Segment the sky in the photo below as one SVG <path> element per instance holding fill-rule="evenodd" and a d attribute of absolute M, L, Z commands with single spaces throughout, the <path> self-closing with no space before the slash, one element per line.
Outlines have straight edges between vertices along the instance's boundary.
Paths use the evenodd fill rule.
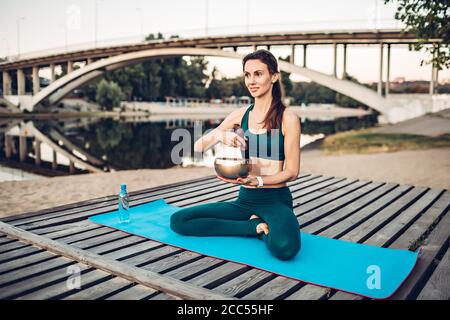
<path fill-rule="evenodd" d="M 183 37 L 195 37 L 267 32 L 327 30 L 350 30 L 399 28 L 401 24 L 393 18 L 397 7 L 392 3 L 385 5 L 383 0 L 229 0 L 41 0 L 0 0 L 0 57 L 17 55 L 20 51 L 21 56 L 40 53 L 44 54 L 88 48 L 104 45 L 137 42 L 147 34 L 160 32 L 167 36 L 177 34 Z M 406 45 L 391 47 L 391 81 L 397 77 L 403 77 L 407 80 L 429 80 L 431 76 L 431 65 L 420 66 L 420 61 L 428 56 L 423 52 L 410 52 Z M 347 72 L 363 82 L 378 81 L 379 47 L 372 45 L 347 46 Z M 307 57 L 308 67 L 328 74 L 332 74 L 332 47 L 326 45 L 309 47 Z M 240 75 L 242 71 L 240 60 L 217 58 L 208 58 L 210 71 L 214 65 L 226 76 L 233 77 Z M 277 56 L 287 56 L 291 50 L 287 47 L 273 46 L 270 50 Z M 342 71 L 342 48 L 338 48 L 338 76 Z M 449 69 L 439 72 L 439 81 L 450 78 Z M 301 63 L 302 51 L 298 48 L 296 56 L 297 63 Z M 242 48 L 237 51 L 243 53 L 250 52 L 251 48 Z M 291 77 L 294 81 L 305 80 L 300 77 Z"/>

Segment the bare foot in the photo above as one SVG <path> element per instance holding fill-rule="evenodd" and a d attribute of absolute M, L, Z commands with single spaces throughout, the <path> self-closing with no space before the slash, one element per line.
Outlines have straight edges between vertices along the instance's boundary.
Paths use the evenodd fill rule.
<path fill-rule="evenodd" d="M 268 235 L 269 231 L 268 225 L 265 223 L 260 223 L 259 225 L 258 223 L 256 230 L 258 234 L 262 234 L 260 233 L 264 232 L 266 236 Z"/>
<path fill-rule="evenodd" d="M 269 231 L 268 226 L 266 223 L 260 223 L 259 225 L 258 223 L 256 230 L 258 234 L 261 234 L 263 232 L 267 235 Z M 256 219 L 260 217 L 254 214 L 249 218 L 252 219 Z"/>

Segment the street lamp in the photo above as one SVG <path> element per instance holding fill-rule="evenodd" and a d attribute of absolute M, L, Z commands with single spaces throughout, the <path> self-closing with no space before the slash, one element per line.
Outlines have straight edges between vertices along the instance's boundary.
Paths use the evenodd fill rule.
<path fill-rule="evenodd" d="M 67 35 L 68 31 L 67 33 L 67 27 L 64 23 L 60 23 L 59 26 L 63 28 L 64 32 L 65 42 L 65 52 L 67 52 L 68 48 L 68 42 L 67 37 L 68 39 Z"/>
<path fill-rule="evenodd" d="M 246 3 L 246 32 L 248 35 L 249 31 L 249 14 L 250 0 L 247 0 Z"/>
<path fill-rule="evenodd" d="M 94 17 L 94 46 L 96 49 L 97 45 L 97 33 L 98 25 L 97 21 L 98 15 L 98 2 L 103 0 L 95 0 Z"/>
<path fill-rule="evenodd" d="M 142 8 L 136 8 L 137 13 L 138 12 L 140 20 L 140 32 L 141 40 L 144 40 L 143 27 L 143 19 Z"/>
<path fill-rule="evenodd" d="M 25 18 L 24 17 L 20 17 L 16 19 L 17 29 L 17 41 L 18 53 L 18 57 L 20 57 L 20 22 L 21 20 L 25 20 Z"/>
<path fill-rule="evenodd" d="M 6 44 L 7 52 L 6 58 L 7 57 L 10 55 L 10 47 L 9 42 L 6 38 L 2 38 L 2 42 L 3 40 Z"/>
<path fill-rule="evenodd" d="M 206 1 L 205 22 L 205 35 L 207 38 L 208 34 L 208 16 L 209 10 L 208 5 L 209 7 L 209 2 L 208 0 L 204 0 Z"/>

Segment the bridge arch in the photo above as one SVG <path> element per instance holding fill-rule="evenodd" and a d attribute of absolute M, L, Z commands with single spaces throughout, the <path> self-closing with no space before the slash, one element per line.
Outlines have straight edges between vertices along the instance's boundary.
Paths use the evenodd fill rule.
<path fill-rule="evenodd" d="M 150 59 L 163 58 L 182 56 L 213 56 L 230 58 L 242 60 L 244 54 L 216 49 L 202 48 L 164 48 L 162 49 L 152 49 L 122 54 L 97 61 L 82 68 L 76 70 L 60 78 L 33 96 L 30 107 L 33 109 L 40 104 L 47 100 L 51 104 L 57 103 L 60 100 L 74 89 L 100 76 L 106 71 L 110 71 L 133 64 L 145 61 Z M 279 61 L 279 67 L 281 71 L 297 74 L 307 78 L 319 84 L 356 100 L 384 114 L 388 111 L 387 99 L 378 95 L 376 92 L 366 87 L 347 80 L 338 79 L 332 76 L 316 71 L 283 61 Z"/>

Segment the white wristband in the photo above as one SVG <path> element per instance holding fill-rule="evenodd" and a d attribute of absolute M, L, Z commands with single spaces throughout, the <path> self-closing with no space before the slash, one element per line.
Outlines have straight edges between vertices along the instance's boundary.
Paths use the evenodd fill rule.
<path fill-rule="evenodd" d="M 257 181 L 258 179 L 258 183 L 257 187 L 259 188 L 263 187 L 264 183 L 263 185 L 263 180 L 261 176 L 256 176 Z"/>

